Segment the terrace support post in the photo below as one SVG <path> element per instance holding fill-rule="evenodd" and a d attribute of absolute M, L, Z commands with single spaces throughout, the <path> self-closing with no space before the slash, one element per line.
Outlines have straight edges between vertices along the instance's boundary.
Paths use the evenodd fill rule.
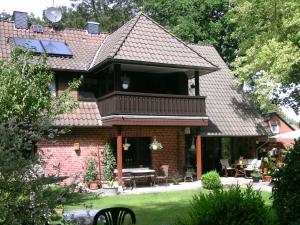
<path fill-rule="evenodd" d="M 197 179 L 200 179 L 202 176 L 202 154 L 201 137 L 200 128 L 196 129 L 196 154 L 197 170 Z"/>
<path fill-rule="evenodd" d="M 199 82 L 199 71 L 195 71 L 194 73 L 195 83 L 195 96 L 199 96 L 200 95 Z"/>
<path fill-rule="evenodd" d="M 121 89 L 121 65 L 119 64 L 115 64 L 113 65 L 114 69 L 114 91 L 120 91 Z"/>
<path fill-rule="evenodd" d="M 117 175 L 119 184 L 122 184 L 122 136 L 121 127 L 118 127 L 117 130 Z"/>

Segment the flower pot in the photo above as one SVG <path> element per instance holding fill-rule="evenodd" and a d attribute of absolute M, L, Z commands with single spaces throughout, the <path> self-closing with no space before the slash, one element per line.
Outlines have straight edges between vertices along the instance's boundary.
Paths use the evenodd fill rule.
<path fill-rule="evenodd" d="M 95 190 L 98 189 L 98 182 L 91 182 L 93 183 L 89 183 L 89 187 L 91 190 Z"/>
<path fill-rule="evenodd" d="M 253 183 L 259 183 L 260 177 L 252 177 Z"/>
<path fill-rule="evenodd" d="M 271 182 L 271 176 L 264 176 L 262 179 L 263 182 Z"/>
<path fill-rule="evenodd" d="M 64 211 L 64 209 L 59 207 L 57 208 L 55 208 L 54 211 L 55 211 L 57 215 L 62 216 Z"/>
<path fill-rule="evenodd" d="M 103 191 L 104 195 L 108 195 L 109 196 L 113 195 L 117 195 L 118 191 L 118 187 L 103 187 Z"/>
<path fill-rule="evenodd" d="M 130 147 L 123 147 L 123 148 L 126 152 L 129 148 Z"/>
<path fill-rule="evenodd" d="M 263 172 L 264 174 L 268 174 L 268 168 L 263 168 Z"/>

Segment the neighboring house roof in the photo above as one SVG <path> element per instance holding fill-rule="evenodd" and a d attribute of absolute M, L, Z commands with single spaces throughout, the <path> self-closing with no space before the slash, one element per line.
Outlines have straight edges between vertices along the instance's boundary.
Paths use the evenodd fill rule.
<path fill-rule="evenodd" d="M 75 109 L 67 113 L 62 115 L 54 122 L 54 126 L 77 126 L 82 127 L 80 126 L 89 127 L 100 126 L 102 125 L 101 118 L 98 108 L 97 103 L 95 102 L 79 102 L 78 104 L 78 108 Z"/>
<path fill-rule="evenodd" d="M 274 117 L 276 117 L 288 126 L 292 131 L 297 130 L 297 128 L 296 128 L 290 124 L 283 118 L 277 113 L 275 112 L 271 112 L 269 113 L 263 114 L 263 116 L 267 122 L 271 121 Z"/>
<path fill-rule="evenodd" d="M 217 67 L 191 48 L 181 40 L 177 38 L 172 34 L 153 20 L 142 13 L 139 13 L 132 19 L 113 33 L 108 36 L 100 48 L 91 67 L 95 66 L 104 62 L 110 59 L 125 61 L 141 62 L 155 64 L 167 64 L 179 67 L 206 68 L 210 70 L 217 70 Z"/>
<path fill-rule="evenodd" d="M 214 47 L 205 45 L 189 45 L 200 54 L 218 66 L 220 70 L 206 75 L 200 76 L 199 82 L 200 84 L 200 95 L 206 96 L 206 111 L 209 118 L 209 125 L 206 127 L 201 127 L 202 135 L 205 136 L 253 136 L 266 135 L 268 130 L 267 126 L 263 118 L 260 114 L 244 95 L 242 91 L 237 85 L 235 85 L 234 77 L 231 72 Z M 194 89 L 190 90 L 190 94 L 194 95 Z"/>
<path fill-rule="evenodd" d="M 31 28 L 27 30 L 23 29 L 16 29 L 13 22 L 4 21 L 0 21 L 0 58 L 4 60 L 9 60 L 11 56 L 11 52 L 13 44 L 13 40 L 10 38 L 17 37 L 29 38 L 47 40 L 62 41 L 66 42 L 68 46 L 73 54 L 73 57 L 48 57 L 47 60 L 48 65 L 57 70 L 85 71 L 89 69 L 97 50 L 108 34 L 106 33 L 101 33 L 100 35 L 94 34 L 88 34 L 85 30 L 71 29 L 66 29 L 55 31 L 49 27 L 44 27 L 44 33 L 37 33 L 33 32 Z"/>

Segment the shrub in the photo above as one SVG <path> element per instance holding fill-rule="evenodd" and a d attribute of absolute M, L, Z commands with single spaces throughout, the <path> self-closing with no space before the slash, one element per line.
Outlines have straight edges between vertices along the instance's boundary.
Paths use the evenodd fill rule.
<path fill-rule="evenodd" d="M 91 183 L 95 181 L 97 177 L 96 164 L 96 163 L 95 159 L 91 156 L 87 159 L 86 167 L 85 178 L 86 182 Z"/>
<path fill-rule="evenodd" d="M 288 153 L 285 160 L 286 166 L 280 168 L 272 174 L 273 178 L 274 187 L 273 188 L 273 199 L 274 197 L 273 205 L 277 212 L 280 219 L 281 224 L 285 225 L 298 220 L 300 223 L 300 190 L 299 186 L 300 182 L 300 139 L 295 144 L 293 149 Z"/>
<path fill-rule="evenodd" d="M 214 191 L 207 194 L 202 192 L 194 196 L 189 209 L 188 217 L 184 217 L 178 220 L 177 225 L 267 225 L 273 225 L 277 224 L 275 217 L 273 217 L 269 208 L 263 204 L 264 202 L 259 191 L 254 191 L 250 186 L 245 190 L 241 190 L 239 186 L 233 186 L 229 190 L 219 189 L 215 189 Z"/>
<path fill-rule="evenodd" d="M 203 175 L 201 180 L 202 180 L 203 187 L 207 189 L 218 189 L 222 188 L 221 180 L 219 174 L 215 171 L 211 171 Z"/>
<path fill-rule="evenodd" d="M 103 177 L 104 175 L 104 180 L 109 181 L 113 179 L 114 175 L 113 171 L 115 167 L 116 163 L 116 161 L 110 145 L 111 144 L 106 143 L 104 147 L 104 172 Z"/>

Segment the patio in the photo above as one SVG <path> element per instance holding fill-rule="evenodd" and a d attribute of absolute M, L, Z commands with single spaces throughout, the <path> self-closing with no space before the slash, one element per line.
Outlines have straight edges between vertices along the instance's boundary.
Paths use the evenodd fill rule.
<path fill-rule="evenodd" d="M 154 187 L 144 186 L 139 186 L 136 188 L 131 189 L 130 187 L 124 188 L 126 189 L 119 188 L 119 195 L 135 195 L 149 193 L 172 192 L 177 191 L 194 190 L 201 189 L 202 187 L 201 181 L 195 181 L 193 182 L 180 182 L 179 185 L 175 185 L 171 183 L 168 183 L 168 185 L 163 184 L 152 186 Z M 243 188 L 247 188 L 247 185 L 252 185 L 253 189 L 258 190 L 260 190 L 266 192 L 272 192 L 272 185 L 268 182 L 264 182 L 254 183 L 253 184 L 252 179 L 249 179 L 241 177 L 237 178 L 233 177 L 221 177 L 221 181 L 224 187 L 227 187 L 233 185 L 239 185 Z M 95 191 L 91 190 L 88 191 L 99 194 L 103 194 L 101 189 L 98 190 Z"/>

